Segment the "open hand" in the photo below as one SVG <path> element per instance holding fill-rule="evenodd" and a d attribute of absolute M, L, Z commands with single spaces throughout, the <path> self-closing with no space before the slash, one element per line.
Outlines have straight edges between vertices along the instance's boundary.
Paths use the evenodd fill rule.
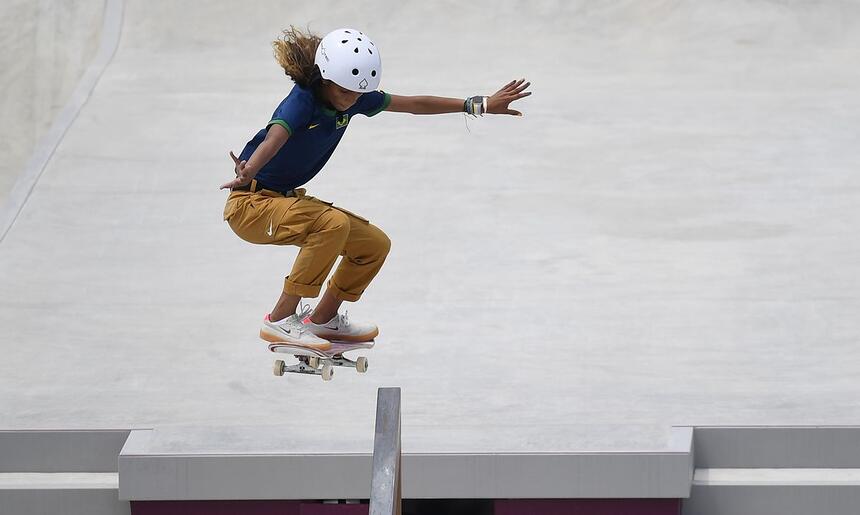
<path fill-rule="evenodd" d="M 522 116 L 521 112 L 509 108 L 510 103 L 521 98 L 531 95 L 531 92 L 523 92 L 530 84 L 530 82 L 525 82 L 525 79 L 511 81 L 487 99 L 487 113 L 494 114 L 506 114 L 518 116 Z"/>
<path fill-rule="evenodd" d="M 234 165 L 234 171 L 236 175 L 236 178 L 228 182 L 221 185 L 220 189 L 231 189 L 240 186 L 248 185 L 251 181 L 252 177 L 246 170 L 247 161 L 244 160 L 240 161 L 238 157 L 230 150 L 229 156 L 233 159 Z"/>

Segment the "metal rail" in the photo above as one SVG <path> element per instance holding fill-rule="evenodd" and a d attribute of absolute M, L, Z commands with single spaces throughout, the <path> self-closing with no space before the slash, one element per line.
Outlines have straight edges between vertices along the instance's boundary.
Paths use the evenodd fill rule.
<path fill-rule="evenodd" d="M 369 511 L 369 515 L 401 515 L 401 425 L 400 421 L 401 401 L 401 388 L 379 388 L 378 393 L 373 455 L 372 464 L 372 478 Z"/>

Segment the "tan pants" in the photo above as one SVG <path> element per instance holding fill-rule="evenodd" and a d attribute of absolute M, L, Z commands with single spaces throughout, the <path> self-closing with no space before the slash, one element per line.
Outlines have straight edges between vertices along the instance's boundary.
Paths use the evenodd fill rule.
<path fill-rule="evenodd" d="M 224 219 L 238 236 L 246 241 L 257 244 L 294 245 L 301 249 L 289 275 L 285 280 L 283 292 L 302 297 L 317 297 L 338 256 L 344 256 L 328 284 L 329 288 L 338 299 L 353 302 L 357 301 L 380 269 L 390 249 L 390 240 L 381 230 L 362 217 L 306 194 L 303 188 L 296 189 L 294 197 L 267 190 L 256 190 L 256 181 L 252 181 L 252 191 L 232 191 L 227 200 L 224 212 Z"/>

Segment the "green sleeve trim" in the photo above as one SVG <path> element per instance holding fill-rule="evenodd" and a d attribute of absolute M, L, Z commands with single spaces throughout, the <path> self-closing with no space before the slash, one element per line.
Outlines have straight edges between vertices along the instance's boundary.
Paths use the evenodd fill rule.
<path fill-rule="evenodd" d="M 290 136 L 293 134 L 293 130 L 284 120 L 276 119 L 272 119 L 267 126 L 267 128 L 272 125 L 276 124 L 281 126 L 285 128 L 288 132 Z"/>
<path fill-rule="evenodd" d="M 377 109 L 371 112 L 366 114 L 366 116 L 371 117 L 377 114 L 386 109 L 389 105 L 391 101 L 391 95 L 387 93 L 383 92 L 384 97 L 383 102 L 381 106 Z"/>

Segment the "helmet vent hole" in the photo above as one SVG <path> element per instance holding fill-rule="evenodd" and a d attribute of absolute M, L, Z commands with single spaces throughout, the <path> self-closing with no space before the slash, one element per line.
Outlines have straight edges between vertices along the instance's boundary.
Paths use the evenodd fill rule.
<path fill-rule="evenodd" d="M 359 51 L 357 47 L 354 49 L 355 54 L 356 53 L 360 52 Z"/>
<path fill-rule="evenodd" d="M 374 70 L 371 72 L 371 76 L 374 77 L 376 76 L 376 70 Z"/>
<path fill-rule="evenodd" d="M 371 54 L 372 56 L 372 52 L 368 47 L 368 51 L 370 55 Z"/>
<path fill-rule="evenodd" d="M 349 41 L 345 39 L 340 42 L 343 44 L 344 44 L 348 42 Z"/>
<path fill-rule="evenodd" d="M 356 76 L 359 74 L 359 70 L 357 69 L 353 69 L 352 72 L 353 75 Z"/>
<path fill-rule="evenodd" d="M 360 37 L 356 39 L 359 41 L 363 41 L 362 40 Z"/>
<path fill-rule="evenodd" d="M 352 33 L 348 30 L 343 31 L 348 34 L 350 34 Z"/>

